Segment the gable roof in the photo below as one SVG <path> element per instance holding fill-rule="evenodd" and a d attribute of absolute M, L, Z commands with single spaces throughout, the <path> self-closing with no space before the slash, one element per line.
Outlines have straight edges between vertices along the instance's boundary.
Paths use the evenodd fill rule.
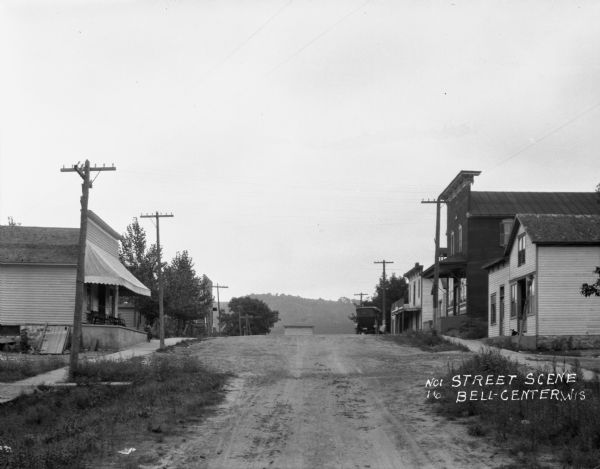
<path fill-rule="evenodd" d="M 0 264 L 38 264 L 67 265 L 76 267 L 78 259 L 79 247 L 79 228 L 0 226 Z M 86 245 L 85 272 L 85 282 L 123 286 L 133 292 L 142 295 L 150 296 L 150 290 L 129 272 L 125 266 L 121 264 L 117 258 L 105 252 L 88 239 Z"/>
<path fill-rule="evenodd" d="M 513 217 L 518 213 L 557 214 L 595 214 L 600 215 L 600 198 L 598 193 L 594 192 L 486 192 L 472 191 L 469 210 L 469 217 Z"/>
<path fill-rule="evenodd" d="M 32 263 L 77 265 L 79 229 L 73 228 L 25 227 L 21 226 L 0 226 L 0 263 Z"/>
<path fill-rule="evenodd" d="M 43 227 L 18 226 L 0 226 L 0 263 L 30 263 L 76 265 L 77 263 L 79 236 L 79 228 Z M 117 240 L 122 240 L 121 236 L 96 214 L 88 209 L 88 220 L 93 222 L 109 235 Z"/>
<path fill-rule="evenodd" d="M 574 245 L 593 245 L 600 244 L 600 215 L 577 215 L 555 214 L 517 214 L 515 226 L 509 242 L 511 245 L 519 223 L 524 228 L 532 242 L 536 244 L 557 245 L 561 244 Z"/>
<path fill-rule="evenodd" d="M 88 221 L 93 221 L 102 229 L 111 236 L 120 242 L 122 240 L 122 236 L 118 233 L 109 225 L 94 212 L 92 210 L 88 210 Z"/>

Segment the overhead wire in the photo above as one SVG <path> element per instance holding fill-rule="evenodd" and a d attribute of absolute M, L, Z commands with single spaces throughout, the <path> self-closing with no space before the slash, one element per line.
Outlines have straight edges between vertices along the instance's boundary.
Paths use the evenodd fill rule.
<path fill-rule="evenodd" d="M 490 168 L 492 170 L 504 164 L 520 155 L 526 151 L 560 131 L 594 110 L 600 107 L 600 102 L 597 102 L 574 116 L 543 134 L 532 142 L 528 144 L 506 157 Z"/>
<path fill-rule="evenodd" d="M 341 17 L 334 23 L 329 26 L 291 54 L 286 58 L 278 63 L 265 74 L 269 75 L 275 72 L 276 70 L 290 62 L 305 50 L 329 33 L 348 18 L 353 15 L 360 10 L 373 1 L 374 0 L 367 0 L 358 7 L 350 11 Z"/>
<path fill-rule="evenodd" d="M 256 29 L 239 44 L 230 51 L 223 59 L 204 74 L 201 78 L 201 80 L 209 77 L 231 59 L 253 39 L 258 35 L 277 17 L 293 2 L 293 0 L 289 0 L 274 13 L 270 16 Z"/>

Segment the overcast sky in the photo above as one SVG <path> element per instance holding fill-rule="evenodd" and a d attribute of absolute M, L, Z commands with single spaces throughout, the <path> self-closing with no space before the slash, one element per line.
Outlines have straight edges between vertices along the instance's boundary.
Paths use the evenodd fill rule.
<path fill-rule="evenodd" d="M 164 1 L 0 0 L 0 224 L 11 216 L 23 225 L 78 227 L 81 181 L 77 173 L 60 173 L 60 167 L 88 159 L 94 164 L 115 164 L 117 171 L 100 173 L 90 194 L 90 208 L 120 233 L 139 214 L 158 210 L 175 216 L 161 221 L 161 241 L 169 259 L 178 251 L 189 250 L 197 271 L 228 287 L 221 299 L 253 293 L 280 293 L 330 299 L 373 291 L 382 269 L 374 260 L 392 260 L 387 272 L 405 273 L 418 261 L 427 266 L 433 262 L 435 205 L 422 205 L 420 200 L 437 196 L 461 169 L 482 170 L 473 190 L 592 191 L 600 181 L 598 150 L 600 146 L 600 1 L 522 1 L 272 0 L 240 1 L 214 0 Z M 150 242 L 155 240 L 154 224 L 143 218 Z"/>

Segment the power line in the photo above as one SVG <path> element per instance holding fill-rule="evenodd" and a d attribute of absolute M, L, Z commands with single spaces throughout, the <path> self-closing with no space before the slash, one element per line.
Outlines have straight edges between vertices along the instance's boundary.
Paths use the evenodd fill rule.
<path fill-rule="evenodd" d="M 261 32 L 278 16 L 291 4 L 293 0 L 290 0 L 282 6 L 247 37 L 242 42 L 236 46 L 218 63 L 206 72 L 199 78 L 201 82 L 208 78 L 232 58 L 255 37 Z"/>
<path fill-rule="evenodd" d="M 540 137 L 511 154 L 507 157 L 503 159 L 491 168 L 492 169 L 496 168 L 504 164 L 514 158 L 518 156 L 539 143 L 543 141 L 551 136 L 597 108 L 600 107 L 600 102 L 599 102 L 579 113 L 556 127 L 553 128 L 545 133 Z"/>
<path fill-rule="evenodd" d="M 267 76 L 271 74 L 281 67 L 288 63 L 310 46 L 326 35 L 330 32 L 341 23 L 371 2 L 373 0 L 367 0 L 358 7 L 352 10 L 343 16 L 337 21 L 318 34 L 298 49 L 285 59 L 277 64 L 270 70 L 266 74 Z"/>
<path fill-rule="evenodd" d="M 291 4 L 293 0 L 290 0 L 282 6 L 251 34 L 240 44 L 231 51 L 216 67 L 217 69 L 221 66 L 234 56 L 247 44 L 263 30 L 270 23 L 278 16 Z"/>

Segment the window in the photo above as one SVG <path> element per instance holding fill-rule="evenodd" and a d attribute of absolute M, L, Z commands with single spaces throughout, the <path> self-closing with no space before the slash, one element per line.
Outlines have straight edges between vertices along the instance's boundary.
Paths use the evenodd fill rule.
<path fill-rule="evenodd" d="M 500 246 L 505 247 L 508 243 L 513 224 L 513 219 L 505 219 L 500 222 Z"/>
<path fill-rule="evenodd" d="M 455 239 L 455 235 L 453 230 L 450 234 L 449 250 L 451 256 L 454 255 L 455 249 L 455 245 L 454 243 Z"/>
<path fill-rule="evenodd" d="M 490 324 L 495 324 L 496 322 L 496 293 L 493 293 L 490 297 Z"/>
<path fill-rule="evenodd" d="M 462 225 L 459 224 L 458 229 L 458 247 L 457 252 L 460 253 L 462 252 L 463 244 L 463 240 Z"/>
<path fill-rule="evenodd" d="M 525 261 L 525 233 L 522 233 L 524 234 L 519 235 L 517 244 L 518 254 L 518 266 L 524 265 Z"/>
<path fill-rule="evenodd" d="M 412 303 L 413 305 L 416 304 L 416 282 L 414 282 L 413 285 L 412 299 Z"/>
<path fill-rule="evenodd" d="M 499 309 L 501 321 L 504 317 L 504 312 L 505 306 L 504 308 L 505 292 L 505 288 L 503 284 L 501 287 L 500 285 L 499 296 Z"/>
<path fill-rule="evenodd" d="M 510 316 L 511 318 L 515 318 L 517 313 L 516 309 L 517 295 L 517 284 L 515 283 L 510 286 Z"/>

